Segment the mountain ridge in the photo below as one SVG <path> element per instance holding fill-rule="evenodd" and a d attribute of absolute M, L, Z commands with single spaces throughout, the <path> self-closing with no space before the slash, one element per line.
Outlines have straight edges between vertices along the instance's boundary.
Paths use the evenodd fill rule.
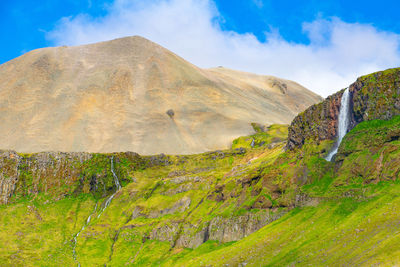
<path fill-rule="evenodd" d="M 0 147 L 25 152 L 54 151 L 81 151 L 96 152 L 135 151 L 142 154 L 188 154 L 226 148 L 234 138 L 253 133 L 250 123 L 255 122 L 263 124 L 288 123 L 296 114 L 312 104 L 321 101 L 320 97 L 293 82 L 269 76 L 253 75 L 230 70 L 215 70 L 201 69 L 162 47 L 142 37 L 128 37 L 105 42 L 74 47 L 44 48 L 32 51 L 0 66 L 0 122 L 3 126 L 0 133 L 4 137 L 0 142 Z M 166 114 L 168 110 L 173 110 L 173 118 Z"/>

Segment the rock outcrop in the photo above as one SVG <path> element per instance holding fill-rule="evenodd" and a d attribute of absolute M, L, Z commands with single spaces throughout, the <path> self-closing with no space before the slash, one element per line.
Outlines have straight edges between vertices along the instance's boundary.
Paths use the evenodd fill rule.
<path fill-rule="evenodd" d="M 361 122 L 377 119 L 389 120 L 395 116 L 400 114 L 400 68 L 390 69 L 383 71 L 360 77 L 357 81 L 350 86 L 350 91 L 352 94 L 352 102 L 353 104 L 351 117 L 352 123 L 352 127 Z"/>
<path fill-rule="evenodd" d="M 260 229 L 267 224 L 278 219 L 286 213 L 286 211 L 278 212 L 272 212 L 269 210 L 262 210 L 256 213 L 250 212 L 240 216 L 224 217 L 218 216 L 208 221 L 202 222 L 202 225 L 196 225 L 189 223 L 182 223 L 176 222 L 163 225 L 152 230 L 149 236 L 150 239 L 169 242 L 173 247 L 181 247 L 196 248 L 208 240 L 216 240 L 222 242 L 226 242 L 237 241 Z"/>
<path fill-rule="evenodd" d="M 216 240 L 222 242 L 226 242 L 237 241 L 260 229 L 269 223 L 278 219 L 287 212 L 276 212 L 274 213 L 268 210 L 262 210 L 261 212 L 255 213 L 250 213 L 250 212 L 240 216 L 224 217 L 219 216 L 206 223 L 207 226 L 199 231 L 197 226 L 191 225 L 185 225 L 184 229 L 176 241 L 176 246 L 181 247 L 186 247 L 195 248 L 202 244 L 208 240 Z"/>
<path fill-rule="evenodd" d="M 12 151 L 0 151 L 0 204 L 8 204 L 9 200 L 14 192 L 19 176 L 18 167 L 20 160 L 20 156 L 16 153 Z"/>
<path fill-rule="evenodd" d="M 304 143 L 306 139 L 317 140 L 317 141 L 329 139 L 331 140 L 335 138 L 337 134 L 337 121 L 339 114 L 341 99 L 343 92 L 343 90 L 330 96 L 320 103 L 312 106 L 294 118 L 289 128 L 288 139 L 286 147 L 288 149 L 292 149 L 296 147 L 301 147 Z"/>
<path fill-rule="evenodd" d="M 353 129 L 359 122 L 377 119 L 382 119 L 387 120 L 400 113 L 400 68 L 397 68 L 375 73 L 358 78 L 357 81 L 350 85 L 349 90 L 351 95 L 350 100 L 350 121 L 349 130 Z M 334 140 L 337 135 L 337 129 L 339 112 L 342 94 L 345 90 L 341 90 L 325 99 L 323 102 L 312 106 L 297 116 L 292 122 L 289 128 L 288 140 L 286 146 L 289 150 L 300 147 L 308 140 L 317 143 L 324 140 Z"/>

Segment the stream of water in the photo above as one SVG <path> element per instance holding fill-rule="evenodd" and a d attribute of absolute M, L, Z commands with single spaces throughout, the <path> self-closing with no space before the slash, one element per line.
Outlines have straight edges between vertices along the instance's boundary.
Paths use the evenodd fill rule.
<path fill-rule="evenodd" d="M 113 157 L 111 157 L 111 172 L 113 176 L 115 185 L 116 187 L 116 191 L 106 199 L 104 206 L 101 210 L 97 218 L 100 218 L 101 215 L 104 211 L 110 204 L 115 195 L 121 188 L 121 186 L 118 177 L 115 172 L 114 169 L 113 161 Z M 79 267 L 80 267 L 80 263 L 78 262 L 77 255 L 76 251 L 77 239 L 82 231 L 85 229 L 90 222 L 92 217 L 96 212 L 97 210 L 98 205 L 97 202 L 95 208 L 93 211 L 89 216 L 86 221 L 82 228 L 80 230 L 74 237 L 72 241 L 73 243 L 73 257 L 74 259 L 77 263 Z"/>
<path fill-rule="evenodd" d="M 80 234 L 86 227 L 90 222 L 92 217 L 95 213 L 97 209 L 98 205 L 97 202 L 93 211 L 88 217 L 85 223 L 78 233 L 74 236 L 73 241 L 73 257 L 74 259 L 78 264 L 79 267 L 80 265 L 77 259 L 76 247 L 77 243 L 77 239 Z"/>
<path fill-rule="evenodd" d="M 114 179 L 115 187 L 116 185 L 116 190 L 113 194 L 108 197 L 103 208 L 99 214 L 98 217 L 99 219 L 101 215 L 104 211 L 110 204 L 116 193 L 121 189 L 121 184 L 120 186 L 119 180 L 116 174 L 115 173 L 113 163 L 113 156 L 111 159 L 111 171 Z"/>
<path fill-rule="evenodd" d="M 350 101 L 350 97 L 349 88 L 347 88 L 344 92 L 341 99 L 341 104 L 339 113 L 338 124 L 338 138 L 334 146 L 331 151 L 327 156 L 325 159 L 328 161 L 331 161 L 333 157 L 337 152 L 340 144 L 341 143 L 343 138 L 346 134 L 348 130 L 350 118 L 349 119 L 350 114 L 349 111 Z"/>

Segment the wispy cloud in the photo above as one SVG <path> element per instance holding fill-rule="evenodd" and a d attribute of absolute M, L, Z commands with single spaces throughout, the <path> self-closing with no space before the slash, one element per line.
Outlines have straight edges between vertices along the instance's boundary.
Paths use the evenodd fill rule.
<path fill-rule="evenodd" d="M 258 8 L 262 8 L 263 6 L 263 0 L 253 0 L 253 2 Z"/>
<path fill-rule="evenodd" d="M 400 65 L 400 55 L 399 51 L 400 37 L 394 33 L 381 31 L 372 25 L 355 23 L 347 23 L 338 18 L 318 18 L 314 21 L 303 23 L 303 32 L 309 39 L 309 45 L 290 42 L 282 38 L 277 31 L 266 31 L 266 42 L 260 42 L 252 33 L 244 34 L 222 30 L 217 22 L 222 19 L 214 3 L 210 0 L 159 0 L 139 1 L 117 0 L 109 7 L 107 16 L 96 18 L 83 14 L 73 17 L 62 18 L 55 29 L 47 34 L 47 38 L 56 45 L 79 45 L 133 35 L 140 35 L 160 44 L 200 67 L 212 67 L 222 65 L 226 67 L 295 80 L 314 91 L 325 96 L 349 85 L 357 76 L 379 70 Z"/>

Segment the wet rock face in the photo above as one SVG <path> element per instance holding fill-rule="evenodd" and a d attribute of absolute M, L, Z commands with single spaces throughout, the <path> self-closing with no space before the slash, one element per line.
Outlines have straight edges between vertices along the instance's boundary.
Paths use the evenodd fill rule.
<path fill-rule="evenodd" d="M 358 124 L 363 121 L 378 119 L 388 120 L 394 116 L 400 114 L 400 68 L 398 69 L 391 69 L 384 71 L 375 73 L 358 78 L 356 82 L 349 86 L 349 90 L 351 94 L 350 101 L 350 122 L 349 129 L 353 128 Z M 334 140 L 337 135 L 337 127 L 342 95 L 344 91 L 343 89 L 335 94 L 331 95 L 322 102 L 312 106 L 305 111 L 301 113 L 293 120 L 289 129 L 288 140 L 285 148 L 290 150 L 303 145 L 307 139 L 313 142 L 318 142 L 324 140 Z"/>
<path fill-rule="evenodd" d="M 337 133 L 337 122 L 339 115 L 342 94 L 344 90 L 330 96 L 320 103 L 312 106 L 302 113 L 299 114 L 292 122 L 289 128 L 288 140 L 287 142 L 286 149 L 291 149 L 302 146 L 307 138 L 318 140 L 334 139 Z"/>

